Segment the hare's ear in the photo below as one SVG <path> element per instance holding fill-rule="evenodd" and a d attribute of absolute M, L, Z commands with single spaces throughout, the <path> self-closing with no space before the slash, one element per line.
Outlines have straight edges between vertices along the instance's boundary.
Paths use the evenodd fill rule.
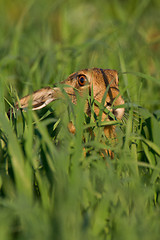
<path fill-rule="evenodd" d="M 116 70 L 106 69 L 104 71 L 106 76 L 107 76 L 108 81 L 110 84 L 110 86 L 118 86 L 118 74 Z"/>
<path fill-rule="evenodd" d="M 118 86 L 119 81 L 118 78 L 118 72 L 116 70 L 112 70 L 111 75 L 115 84 Z"/>
<path fill-rule="evenodd" d="M 54 88 L 46 87 L 48 88 L 43 88 L 37 91 L 30 95 L 26 96 L 19 100 L 20 101 L 16 103 L 16 108 L 19 109 L 19 108 L 24 109 L 28 107 L 31 103 L 32 109 L 33 110 L 37 110 L 42 108 L 49 104 L 49 103 L 58 99 L 60 93 L 60 89 L 58 88 Z"/>

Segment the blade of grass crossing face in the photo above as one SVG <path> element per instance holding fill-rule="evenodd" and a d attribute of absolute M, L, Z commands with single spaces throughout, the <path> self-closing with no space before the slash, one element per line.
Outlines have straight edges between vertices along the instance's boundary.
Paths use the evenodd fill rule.
<path fill-rule="evenodd" d="M 106 99 L 109 89 L 110 85 L 113 80 L 112 80 L 108 86 L 107 87 L 103 96 L 102 100 L 100 104 L 99 118 L 98 124 L 99 122 L 100 124 L 101 120 L 103 111 L 105 107 L 104 107 Z"/>

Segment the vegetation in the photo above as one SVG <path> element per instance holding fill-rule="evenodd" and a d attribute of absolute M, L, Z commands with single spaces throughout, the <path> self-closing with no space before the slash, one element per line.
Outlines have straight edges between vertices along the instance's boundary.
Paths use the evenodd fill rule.
<path fill-rule="evenodd" d="M 72 239 L 116 239 L 120 240 L 151 239 L 158 240 L 160 235 L 160 137 L 160 72 L 159 68 L 160 52 L 160 18 L 159 14 L 160 0 L 118 0 L 80 0 L 44 0 L 0 0 L 0 148 L 0 238 L 4 240 L 19 239 L 61 239 L 65 240 Z M 119 71 L 120 87 L 125 103 L 126 112 L 122 122 L 117 125 L 117 142 L 114 146 L 105 138 L 102 127 L 98 127 L 93 118 L 89 119 L 84 114 L 84 101 L 79 101 L 75 107 L 67 98 L 66 103 L 60 101 L 54 102 L 42 111 L 33 112 L 28 110 L 22 114 L 19 110 L 14 118 L 8 121 L 6 112 L 19 98 L 44 86 L 51 86 L 65 79 L 71 72 L 90 67 L 97 67 L 115 69 Z M 75 135 L 70 134 L 67 129 L 67 124 L 70 117 L 73 121 L 77 130 Z M 114 161 L 102 152 L 104 148 L 113 150 L 115 154 Z M 86 128 L 90 124 L 95 135 L 91 136 Z"/>

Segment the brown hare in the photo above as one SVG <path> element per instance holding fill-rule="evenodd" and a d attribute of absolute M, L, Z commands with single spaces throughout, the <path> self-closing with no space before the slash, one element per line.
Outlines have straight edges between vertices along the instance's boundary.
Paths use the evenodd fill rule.
<path fill-rule="evenodd" d="M 88 69 L 81 70 L 70 75 L 67 79 L 60 83 L 63 87 L 64 90 L 68 95 L 71 99 L 72 102 L 76 104 L 77 99 L 76 98 L 76 90 L 82 96 L 84 92 L 88 92 L 90 96 L 92 91 L 95 102 L 94 105 L 94 113 L 98 116 L 100 110 L 96 102 L 100 104 L 103 98 L 105 108 L 112 112 L 117 119 L 122 119 L 124 112 L 124 107 L 116 108 L 111 108 L 125 103 L 121 96 L 119 92 L 118 83 L 118 76 L 117 71 L 108 69 L 92 68 Z M 30 100 L 32 103 L 32 109 L 35 110 L 43 108 L 51 102 L 63 97 L 63 92 L 61 87 L 57 87 L 49 88 L 51 87 L 46 87 L 36 91 L 32 94 L 24 97 L 15 105 L 17 109 L 24 109 L 28 107 Z M 104 128 L 104 132 L 107 138 L 115 138 L 115 125 L 105 125 Z M 102 121 L 106 120 L 109 121 L 110 117 L 103 111 L 101 119 Z M 90 117 L 90 106 L 87 102 L 85 110 Z M 70 123 L 68 124 L 70 132 L 74 132 L 74 126 Z M 113 153 L 110 152 L 111 158 Z M 104 93 L 106 96 L 104 100 Z M 106 93 L 106 89 L 108 90 Z"/>

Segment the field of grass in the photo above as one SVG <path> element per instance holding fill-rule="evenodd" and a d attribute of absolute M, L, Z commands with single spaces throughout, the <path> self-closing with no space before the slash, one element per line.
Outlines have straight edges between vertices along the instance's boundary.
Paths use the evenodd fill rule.
<path fill-rule="evenodd" d="M 1 240 L 21 239 L 46 240 L 50 239 L 63 240 L 112 240 L 160 239 L 160 71 L 160 0 L 154 0 L 80 0 L 0 0 L 0 236 Z M 93 119 L 88 119 L 84 114 L 84 101 L 79 101 L 75 107 L 68 99 L 66 103 L 58 101 L 51 104 L 43 110 L 35 112 L 29 110 L 23 113 L 18 110 L 16 118 L 8 120 L 6 113 L 18 99 L 40 88 L 53 85 L 65 79 L 69 74 L 80 69 L 94 67 L 116 69 L 119 74 L 119 82 L 121 93 L 125 101 L 125 114 L 121 122 L 117 126 L 117 141 L 114 146 L 105 138 L 102 127 L 93 126 L 94 138 L 90 136 L 87 130 L 87 124 L 93 124 Z M 73 120 L 77 130 L 75 135 L 70 134 L 67 129 L 67 125 L 69 119 Z M 100 154 L 103 148 L 114 150 L 115 157 L 112 161 L 107 155 Z"/>

